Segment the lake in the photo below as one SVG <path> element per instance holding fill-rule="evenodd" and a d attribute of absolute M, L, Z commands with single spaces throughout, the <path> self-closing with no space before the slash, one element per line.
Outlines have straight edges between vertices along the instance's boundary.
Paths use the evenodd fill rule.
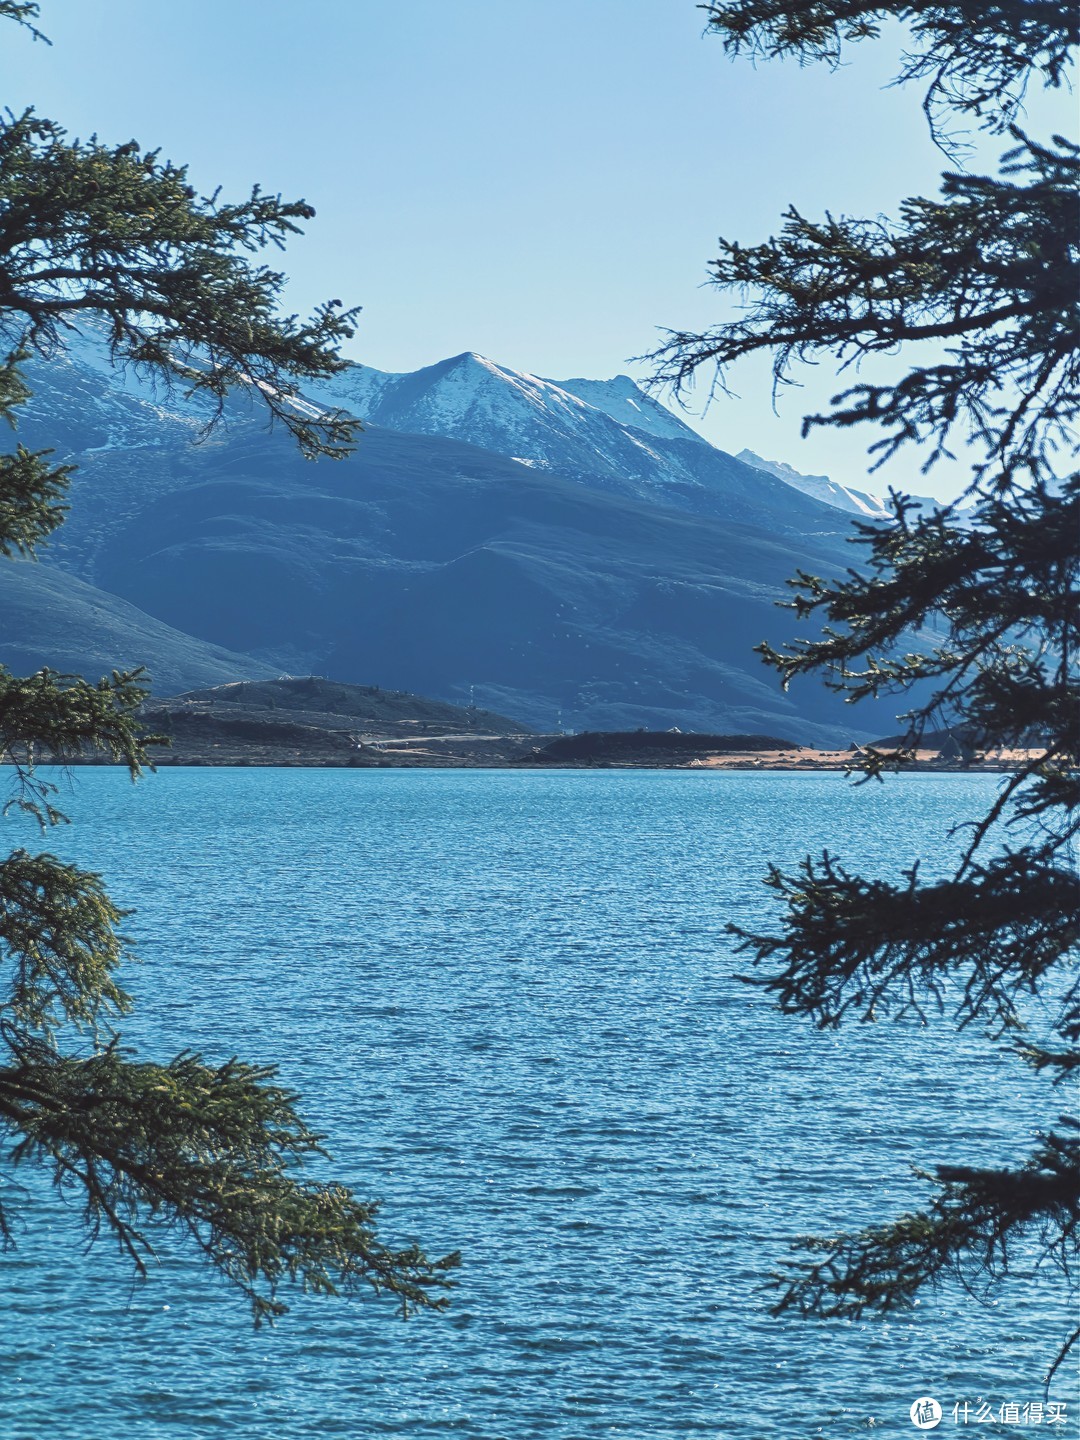
<path fill-rule="evenodd" d="M 911 1435 L 911 1401 L 936 1395 L 953 1431 L 952 1405 L 1041 1400 L 1041 1376 L 1067 1329 L 1052 1279 L 1026 1276 L 984 1301 L 950 1288 L 896 1318 L 847 1323 L 770 1319 L 763 1282 L 798 1234 L 850 1229 L 918 1204 L 927 1191 L 911 1165 L 1017 1160 L 1034 1128 L 1057 1113 L 1043 1085 L 972 1030 L 888 1023 L 824 1034 L 778 1013 L 742 982 L 725 922 L 768 925 L 773 903 L 760 883 L 768 859 L 787 865 L 826 846 L 852 864 L 891 876 L 920 856 L 930 872 L 956 851 L 943 832 L 987 805 L 999 776 L 916 774 L 861 788 L 828 773 L 169 769 L 132 787 L 117 770 L 80 770 L 62 803 L 77 823 L 48 837 L 47 847 L 103 873 L 116 900 L 137 910 L 127 926 L 144 961 L 123 976 L 138 1003 L 123 1035 L 159 1059 L 184 1048 L 277 1063 L 311 1123 L 328 1133 L 337 1175 L 382 1204 L 383 1238 L 464 1255 L 450 1311 L 400 1322 L 388 1300 L 303 1300 L 273 1329 L 254 1332 L 244 1302 L 185 1253 L 166 1246 L 150 1281 L 138 1284 L 105 1238 L 87 1253 L 67 1207 L 37 1193 L 16 1251 L 1 1258 L 0 1429 L 6 1440 L 70 1440 L 462 1435 L 490 1440 L 683 1440 L 687 1437 Z M 1016 1433 L 1016 1425 L 980 1424 L 977 1434 Z"/>

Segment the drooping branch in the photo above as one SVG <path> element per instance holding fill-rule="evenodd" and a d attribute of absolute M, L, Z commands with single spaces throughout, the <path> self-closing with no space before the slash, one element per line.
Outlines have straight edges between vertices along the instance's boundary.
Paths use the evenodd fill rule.
<path fill-rule="evenodd" d="M 148 694 L 143 671 L 117 672 L 92 684 L 80 677 L 43 669 L 28 677 L 13 677 L 0 665 L 0 763 L 13 766 L 17 795 L 4 807 L 15 807 L 34 817 L 42 827 L 64 821 L 64 814 L 54 807 L 50 797 L 56 793 L 56 785 L 38 774 L 35 767 L 41 761 L 63 764 L 86 753 L 103 753 L 126 766 L 134 779 L 149 763 L 146 747 L 163 742 L 163 737 L 147 734 L 139 723 L 137 711 Z"/>
<path fill-rule="evenodd" d="M 0 0 L 0 19 L 10 19 L 28 29 L 34 38 L 49 44 L 48 38 L 32 23 L 39 17 L 40 7 L 36 0 Z"/>
<path fill-rule="evenodd" d="M 58 1187 L 79 1192 L 90 1231 L 112 1233 L 142 1274 L 154 1252 L 141 1226 L 147 1220 L 182 1233 L 250 1302 L 256 1322 L 280 1316 L 287 1308 L 278 1295 L 283 1281 L 319 1294 L 351 1293 L 364 1286 L 397 1297 L 404 1313 L 419 1307 L 440 1307 L 456 1254 L 431 1262 L 416 1245 L 394 1251 L 375 1238 L 375 1206 L 359 1203 L 346 1187 L 303 1179 L 297 1168 L 321 1152 L 321 1137 L 308 1129 L 295 1113 L 296 1097 L 275 1083 L 275 1069 L 232 1061 L 216 1067 L 186 1053 L 164 1065 L 132 1061 L 113 1046 L 84 1059 L 58 1055 L 40 1042 L 9 1036 L 15 1063 L 0 1069 L 0 1118 L 18 1137 L 11 1152 L 15 1165 L 34 1159 L 47 1164 Z M 2 1215 L 0 1229 L 10 1234 L 11 1216 Z"/>
<path fill-rule="evenodd" d="M 873 655 L 886 656 L 937 615 L 948 617 L 950 666 L 960 657 L 988 659 L 1007 636 L 1012 643 L 1030 641 L 1037 651 L 1049 643 L 1063 660 L 1080 641 L 1080 615 L 1075 592 L 1080 563 L 1074 539 L 1080 522 L 1080 477 L 1072 477 L 1052 490 L 1039 484 L 1015 495 L 983 497 L 961 526 L 948 508 L 923 513 L 903 498 L 894 501 L 891 525 L 856 523 L 853 534 L 861 562 L 840 579 L 823 579 L 801 572 L 790 583 L 794 596 L 789 606 L 800 619 L 821 618 L 826 624 L 825 637 L 768 654 L 786 681 L 813 670 L 854 689 L 856 663 Z M 1066 683 L 1069 674 L 1053 666 L 1052 673 Z"/>
<path fill-rule="evenodd" d="M 941 199 L 905 201 L 898 225 L 833 217 L 817 223 L 790 209 L 781 235 L 751 248 L 726 240 L 710 271 L 710 284 L 746 298 L 746 316 L 704 333 L 674 332 L 649 358 L 656 366 L 654 383 L 683 391 L 702 368 L 714 370 L 721 387 L 732 364 L 761 350 L 772 354 L 776 383 L 789 382 L 794 364 L 829 357 L 844 367 L 904 345 L 937 342 L 945 348 L 945 361 L 914 365 L 895 383 L 861 383 L 833 398 L 831 411 L 806 417 L 803 427 L 872 424 L 884 434 L 871 448 L 881 463 L 907 442 L 930 445 L 924 469 L 947 454 L 952 433 L 959 424 L 984 452 L 975 476 L 993 474 L 1001 484 L 1021 474 L 1045 479 L 1053 473 L 1056 446 L 1069 443 L 1080 400 L 1080 253 L 1073 224 L 1080 165 L 1076 148 L 1062 141 L 1048 150 L 1015 133 L 1022 144 L 1008 156 L 1001 177 L 945 175 Z"/>
<path fill-rule="evenodd" d="M 969 1288 L 1003 1277 L 1016 1265 L 1017 1253 L 1025 1244 L 1032 1249 L 1031 1266 L 1051 1263 L 1071 1275 L 1080 1225 L 1080 1144 L 1075 1121 L 1063 1121 L 1064 1132 L 1044 1135 L 1035 1153 L 1020 1168 L 983 1169 L 942 1165 L 923 1178 L 936 1180 L 941 1187 L 927 1209 L 853 1235 L 805 1237 L 798 1243 L 814 1259 L 794 1263 L 773 1279 L 781 1293 L 773 1314 L 794 1310 L 805 1315 L 857 1318 L 868 1310 L 891 1311 L 910 1305 L 920 1290 L 952 1274 Z M 1048 1382 L 1080 1332 L 1069 1335 L 1049 1370 Z"/>
<path fill-rule="evenodd" d="M 320 1137 L 305 1126 L 271 1068 L 232 1062 L 214 1067 L 187 1053 L 164 1065 L 135 1059 L 121 1048 L 110 1026 L 130 1003 L 114 974 L 126 952 L 120 911 L 98 878 L 52 857 L 16 851 L 0 864 L 0 1117 L 5 1163 L 42 1163 L 58 1189 L 79 1198 L 90 1234 L 110 1233 L 142 1275 L 152 1254 L 151 1225 L 176 1230 L 248 1297 L 257 1323 L 285 1311 L 278 1288 L 286 1282 L 327 1295 L 369 1288 L 396 1296 L 403 1310 L 441 1306 L 456 1255 L 430 1262 L 416 1245 L 393 1250 L 376 1238 L 374 1206 L 360 1203 L 346 1186 L 311 1180 L 300 1167 L 321 1154 Z M 305 404 L 297 391 L 304 379 L 332 375 L 345 366 L 337 351 L 356 314 L 329 300 L 307 320 L 277 314 L 285 277 L 249 258 L 297 233 L 312 209 L 255 190 L 236 205 L 196 194 L 183 169 L 132 143 L 113 147 L 67 139 L 59 126 L 28 113 L 0 120 L 0 417 L 12 424 L 29 393 L 20 370 L 31 349 L 47 353 L 87 322 L 105 337 L 112 359 L 210 400 L 211 425 L 231 391 L 245 389 L 291 432 L 307 456 L 342 456 L 359 428 L 349 415 Z M 65 819 L 52 803 L 57 787 L 36 766 L 102 752 L 139 775 L 155 737 L 141 733 L 136 714 L 146 692 L 140 669 L 94 683 L 46 670 L 21 680 L 0 669 L 0 762 L 13 767 L 16 805 L 47 826 Z M 32 554 L 63 520 L 69 469 L 21 447 L 0 459 L 0 554 Z M 26 0 L 0 0 L 0 16 L 33 29 L 39 6 Z M 6 1187 L 0 1206 L 0 1240 L 11 1246 L 15 1234 Z"/>
<path fill-rule="evenodd" d="M 900 885 L 851 873 L 826 852 L 818 861 L 808 857 L 793 876 L 772 868 L 767 882 L 786 902 L 780 934 L 753 933 L 732 925 L 729 929 L 767 973 L 743 977 L 775 996 L 781 1011 L 809 1016 L 822 1028 L 834 1028 L 851 1015 L 864 1021 L 949 1008 L 960 1026 L 985 1020 L 1002 1031 L 1021 1027 L 1017 997 L 1040 992 L 1049 971 L 1063 960 L 1080 939 L 1080 880 L 1068 864 L 1050 865 L 1038 847 L 1032 845 L 970 866 L 962 877 L 927 882 L 913 866 Z M 1066 1010 L 1080 992 L 1074 982 L 1062 1003 Z"/>
<path fill-rule="evenodd" d="M 129 998 L 116 982 L 113 974 L 126 953 L 126 941 L 118 928 L 126 914 L 112 903 L 104 889 L 100 877 L 64 863 L 50 855 L 32 855 L 18 849 L 0 863 L 0 951 L 11 979 L 8 997 L 0 1000 L 0 1024 L 18 1029 L 29 1028 L 51 1038 L 63 1024 L 89 1028 L 95 1035 L 104 1017 L 124 1014 L 129 1007 Z"/>
<path fill-rule="evenodd" d="M 66 494 L 72 470 L 71 466 L 46 464 L 49 451 L 31 452 L 19 444 L 15 453 L 0 455 L 0 556 L 9 557 L 14 554 L 29 556 L 64 520 L 68 508 L 62 502 Z M 14 428 L 16 410 L 30 398 L 30 392 L 23 379 L 19 367 L 27 357 L 26 350 L 16 350 L 0 362 L 0 416 Z"/>

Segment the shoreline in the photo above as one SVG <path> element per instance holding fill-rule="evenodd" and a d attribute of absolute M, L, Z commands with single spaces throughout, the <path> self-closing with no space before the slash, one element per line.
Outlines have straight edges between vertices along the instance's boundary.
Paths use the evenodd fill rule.
<path fill-rule="evenodd" d="M 425 770 L 483 770 L 550 772 L 586 770 L 723 772 L 782 773 L 859 773 L 849 761 L 779 761 L 725 757 L 714 761 L 658 762 L 654 760 L 637 762 L 593 761 L 508 761 L 419 756 L 415 758 L 350 761 L 304 757 L 273 759 L 228 757 L 191 758 L 153 757 L 147 768 L 154 770 L 177 769 L 214 769 Z M 1015 772 L 1019 762 L 992 760 L 965 764 L 957 761 L 913 761 L 886 772 L 896 774 L 1003 774 Z M 96 757 L 73 757 L 62 761 L 40 761 L 35 768 L 127 768 L 125 763 Z M 11 761 L 2 761 L 0 765 L 14 769 Z"/>

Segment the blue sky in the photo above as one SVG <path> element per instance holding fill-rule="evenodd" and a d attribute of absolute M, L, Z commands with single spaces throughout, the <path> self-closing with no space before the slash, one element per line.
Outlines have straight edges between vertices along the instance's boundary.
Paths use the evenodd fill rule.
<path fill-rule="evenodd" d="M 932 191 L 944 160 L 927 137 L 916 91 L 889 89 L 899 37 L 858 48 L 841 71 L 728 60 L 692 0 L 296 0 L 185 0 L 181 5 L 132 0 L 43 0 L 41 22 L 54 45 L 33 44 L 5 26 L 0 64 L 3 102 L 17 110 L 30 103 L 77 135 L 137 140 L 189 165 L 194 184 L 236 196 L 252 184 L 311 201 L 318 216 L 279 262 L 290 275 L 289 306 L 303 310 L 331 295 L 365 307 L 351 357 L 382 369 L 409 370 L 470 348 L 508 365 L 552 378 L 648 373 L 627 359 L 655 346 L 660 326 L 705 328 L 721 315 L 721 300 L 701 283 L 718 234 L 753 242 L 774 230 L 788 202 L 812 213 L 887 214 L 903 194 Z M 801 441 L 799 418 L 836 388 L 825 369 L 808 372 L 806 389 L 785 391 L 774 415 L 768 364 L 753 362 L 733 376 L 739 399 L 718 399 L 695 425 L 726 450 L 749 448 L 809 471 L 865 486 L 865 440 L 824 431 Z M 874 482 L 950 495 L 964 478 L 958 469 L 921 480 L 914 457 L 898 460 Z M 1062 100 L 1055 124 L 1071 125 Z"/>

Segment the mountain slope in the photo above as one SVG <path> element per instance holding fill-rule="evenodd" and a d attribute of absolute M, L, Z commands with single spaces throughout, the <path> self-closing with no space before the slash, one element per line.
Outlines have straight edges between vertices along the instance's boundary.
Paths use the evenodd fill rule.
<path fill-rule="evenodd" d="M 825 476 L 815 476 L 803 474 L 787 464 L 763 459 L 751 450 L 743 449 L 736 458 L 751 467 L 779 479 L 801 493 L 859 518 L 892 520 L 892 511 L 882 496 L 843 485 Z M 929 511 L 937 508 L 940 502 L 929 496 L 908 496 L 920 510 Z"/>
<path fill-rule="evenodd" d="M 338 464 L 307 465 L 285 447 L 254 434 L 160 460 L 187 473 L 187 482 L 143 504 L 120 528 L 98 541 L 94 561 L 99 582 L 170 623 L 294 673 L 312 672 L 485 705 L 536 724 L 599 728 L 660 727 L 787 733 L 829 743 L 849 736 L 845 712 L 817 686 L 796 697 L 784 696 L 750 651 L 759 639 L 786 635 L 790 622 L 774 608 L 794 568 L 837 569 L 848 558 L 839 539 L 823 538 L 797 543 L 749 526 L 702 519 L 552 476 L 471 446 L 371 429 L 354 459 Z M 139 474 L 151 458 L 142 454 L 129 461 Z M 125 462 L 112 456 L 114 484 Z"/>
<path fill-rule="evenodd" d="M 624 374 L 605 381 L 582 378 L 545 382 L 599 410 L 620 423 L 661 439 L 690 440 L 708 448 L 712 448 L 706 440 L 673 413 L 639 388 L 632 378 Z"/>
<path fill-rule="evenodd" d="M 185 634 L 148 615 L 117 596 L 108 594 L 48 565 L 16 560 L 0 562 L 0 612 L 4 623 L 0 639 L 0 662 L 15 674 L 30 674 L 44 667 L 96 679 L 114 670 L 145 666 L 155 695 L 164 695 L 241 678 L 269 678 L 280 673 L 273 666 Z"/>
<path fill-rule="evenodd" d="M 879 496 L 844 486 L 824 475 L 814 476 L 803 474 L 786 463 L 766 460 L 745 447 L 736 458 L 755 469 L 775 477 L 802 493 L 860 518 L 888 518 L 889 513 L 883 499 Z"/>
<path fill-rule="evenodd" d="M 309 677 L 225 684 L 147 703 L 142 710 L 148 728 L 171 739 L 170 748 L 154 758 L 164 764 L 240 764 L 369 766 L 412 764 L 448 766 L 500 765 L 522 761 L 532 755 L 531 736 L 518 720 L 476 709 L 461 709 L 425 697 Z"/>
<path fill-rule="evenodd" d="M 528 732 L 518 719 L 475 708 L 462 708 L 419 695 L 372 686 L 361 686 L 332 681 L 316 675 L 239 682 L 198 689 L 171 697 L 171 710 L 201 707 L 215 714 L 271 715 L 326 729 L 348 729 L 363 736 L 405 738 L 424 730 L 451 732 L 455 735 Z"/>

